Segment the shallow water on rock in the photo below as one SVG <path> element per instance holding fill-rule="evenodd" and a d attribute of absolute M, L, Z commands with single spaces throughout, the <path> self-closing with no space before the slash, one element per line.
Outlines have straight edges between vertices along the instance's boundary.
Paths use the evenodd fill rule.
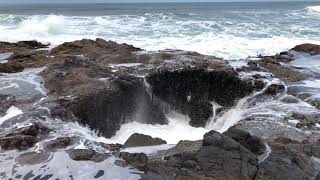
<path fill-rule="evenodd" d="M 37 143 L 35 147 L 28 151 L 42 152 L 44 147 L 44 143 L 58 137 L 77 137 L 77 142 L 71 146 L 75 149 L 93 149 L 99 152 L 110 152 L 100 147 L 98 143 L 123 143 L 134 133 L 140 133 L 161 138 L 167 141 L 168 145 L 155 146 L 151 147 L 131 148 L 123 150 L 130 152 L 143 152 L 148 154 L 152 154 L 159 150 L 164 150 L 172 147 L 181 140 L 197 140 L 201 139 L 205 133 L 211 130 L 222 132 L 235 125 L 248 128 L 252 133 L 258 134 L 262 137 L 267 139 L 274 136 L 280 135 L 299 140 L 311 138 L 315 135 L 319 135 L 319 125 L 317 123 L 308 129 L 299 129 L 295 126 L 304 120 L 293 115 L 302 113 L 305 117 L 320 114 L 320 111 L 308 101 L 318 98 L 320 93 L 318 64 L 319 56 L 309 56 L 301 54 L 296 54 L 297 59 L 289 64 L 295 67 L 299 67 L 301 72 L 310 75 L 308 79 L 301 82 L 288 83 L 272 77 L 271 73 L 259 73 L 266 77 L 264 80 L 267 84 L 284 84 L 286 87 L 285 91 L 273 96 L 264 95 L 264 89 L 239 100 L 235 106 L 219 114 L 215 114 L 208 123 L 206 127 L 196 128 L 189 125 L 190 119 L 186 116 L 173 111 L 167 115 L 169 122 L 165 125 L 158 125 L 144 124 L 138 121 L 123 124 L 115 136 L 108 139 L 97 135 L 97 132 L 76 123 L 63 121 L 49 117 L 49 112 L 40 114 L 43 118 L 41 121 L 53 130 L 50 134 L 48 138 Z M 35 165 L 26 165 L 16 164 L 15 159 L 24 152 L 12 151 L 8 151 L 4 153 L 0 153 L 0 177 L 5 178 L 23 176 L 29 175 L 35 177 L 39 175 L 57 178 L 73 177 L 75 179 L 94 179 L 98 174 L 101 178 L 106 177 L 116 179 L 126 179 L 131 180 L 140 179 L 140 172 L 126 168 L 119 167 L 114 165 L 115 157 L 111 157 L 101 163 L 72 161 L 67 154 L 63 151 L 52 153 L 46 161 Z M 31 111 L 39 110 L 46 111 L 49 109 L 41 103 L 49 99 L 42 84 L 43 80 L 37 74 L 45 68 L 38 68 L 36 69 L 28 69 L 20 73 L 4 74 L 0 75 L 0 94 L 6 94 L 15 96 L 18 102 L 32 102 L 32 108 L 26 108 L 13 106 L 9 108 L 4 116 L 0 118 L 0 125 L 14 117 L 25 115 L 29 109 Z M 15 125 L 19 126 L 25 126 L 34 120 L 30 118 L 24 122 L 20 122 Z M 241 73 L 241 78 L 250 78 L 255 72 Z M 305 98 L 299 97 L 299 99 L 290 94 L 297 96 L 306 93 L 310 94 Z M 213 101 L 214 107 L 214 113 L 221 107 Z M 246 60 L 241 63 L 233 63 L 234 66 L 245 64 Z M 126 67 L 136 66 L 137 64 L 123 65 Z M 314 120 L 318 120 L 318 116 L 314 116 Z M 263 159 L 268 156 L 266 153 Z M 119 65 L 113 65 L 115 68 Z M 292 89 L 295 89 L 294 94 Z"/>

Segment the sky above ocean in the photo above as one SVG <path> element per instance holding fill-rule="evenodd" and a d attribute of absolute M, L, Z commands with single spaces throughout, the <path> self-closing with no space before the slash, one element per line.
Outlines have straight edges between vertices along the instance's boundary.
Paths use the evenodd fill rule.
<path fill-rule="evenodd" d="M 6 4 L 19 3 L 130 3 L 143 2 L 150 3 L 169 2 L 232 2 L 251 1 L 255 2 L 264 1 L 304 1 L 302 0 L 67 0 L 69 1 L 63 0 L 9 0 L 11 1 L 5 0 L 0 0 L 0 3 Z M 310 1 L 320 1 L 320 0 L 307 0 Z"/>

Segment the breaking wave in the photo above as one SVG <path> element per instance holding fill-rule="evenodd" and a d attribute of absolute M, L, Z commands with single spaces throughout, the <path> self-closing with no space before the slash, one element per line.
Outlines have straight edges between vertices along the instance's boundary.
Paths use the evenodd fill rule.
<path fill-rule="evenodd" d="M 172 13 L 146 13 L 137 15 L 116 15 L 94 16 L 79 16 L 53 15 L 0 15 L 0 41 L 8 41 L 13 42 L 21 40 L 38 40 L 43 42 L 50 43 L 54 46 L 67 41 L 79 40 L 84 38 L 93 39 L 99 37 L 115 41 L 121 43 L 128 43 L 148 50 L 171 49 L 180 49 L 196 51 L 205 54 L 231 59 L 245 58 L 249 56 L 274 54 L 292 47 L 297 44 L 308 42 L 311 43 L 320 43 L 318 39 L 320 32 L 319 28 L 314 27 L 316 23 L 302 21 L 309 24 L 304 24 L 294 25 L 294 23 L 301 14 L 292 15 L 285 18 L 285 21 L 276 19 L 271 22 L 263 20 L 268 14 L 257 13 L 249 19 L 248 15 L 239 18 L 219 17 L 204 17 L 194 14 L 186 16 Z M 319 6 L 309 7 L 315 11 L 319 10 Z M 269 19 L 275 18 L 270 15 Z"/>
<path fill-rule="evenodd" d="M 320 6 L 310 6 L 305 9 L 309 10 L 307 11 L 311 13 L 315 13 L 319 15 L 320 15 Z"/>

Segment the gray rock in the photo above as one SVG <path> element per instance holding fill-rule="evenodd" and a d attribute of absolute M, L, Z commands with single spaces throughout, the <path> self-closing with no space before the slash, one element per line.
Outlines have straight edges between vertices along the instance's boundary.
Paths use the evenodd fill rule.
<path fill-rule="evenodd" d="M 70 158 L 76 161 L 88 161 L 101 162 L 105 160 L 111 156 L 112 155 L 101 153 L 99 153 L 93 150 L 87 149 L 70 149 L 66 151 L 69 155 Z"/>
<path fill-rule="evenodd" d="M 268 158 L 259 165 L 258 171 L 256 176 L 256 180 L 270 180 L 268 179 L 279 180 L 287 179 L 294 180 L 304 180 L 311 179 L 315 173 L 313 168 L 313 164 L 310 158 L 301 152 L 296 150 L 289 146 L 278 144 L 276 144 L 271 147 L 272 151 Z"/>
<path fill-rule="evenodd" d="M 320 46 L 315 44 L 306 43 L 304 44 L 298 45 L 293 48 L 292 49 L 292 50 L 300 52 L 309 53 L 311 55 L 315 55 L 320 54 Z"/>
<path fill-rule="evenodd" d="M 73 140 L 72 139 L 71 137 L 62 137 L 46 142 L 45 144 L 44 142 L 44 147 L 47 151 L 54 152 L 60 149 L 62 149 L 66 148 L 71 145 Z"/>
<path fill-rule="evenodd" d="M 121 160 L 115 160 L 114 164 L 120 167 L 126 167 L 129 165 L 127 163 Z"/>
<path fill-rule="evenodd" d="M 97 179 L 103 176 L 104 175 L 104 171 L 103 170 L 99 170 L 95 176 L 93 177 L 96 179 Z"/>
<path fill-rule="evenodd" d="M 222 180 L 226 179 L 231 180 L 246 179 L 250 180 L 254 178 L 257 168 L 258 162 L 256 156 L 243 146 L 229 137 L 214 131 L 210 131 L 204 135 L 203 146 L 199 152 L 196 156 L 196 158 L 202 170 L 206 176 L 213 178 L 217 180 Z"/>
<path fill-rule="evenodd" d="M 271 95 L 275 95 L 279 93 L 283 93 L 285 90 L 285 86 L 283 85 L 275 84 L 271 84 L 271 85 L 267 87 L 267 89 L 263 92 L 266 94 Z"/>
<path fill-rule="evenodd" d="M 154 138 L 150 136 L 136 133 L 133 133 L 124 144 L 124 148 L 133 147 L 146 146 L 150 146 L 157 145 L 166 144 L 166 141 L 163 140 L 159 138 Z"/>
<path fill-rule="evenodd" d="M 261 155 L 266 152 L 266 147 L 263 141 L 257 137 L 255 136 L 249 135 L 251 134 L 243 130 L 232 127 L 227 131 L 224 133 L 223 134 L 231 138 L 241 144 L 248 149 L 253 153 L 257 155 Z"/>
<path fill-rule="evenodd" d="M 50 130 L 46 127 L 41 124 L 37 123 L 33 123 L 32 125 L 26 127 L 15 129 L 10 129 L 0 133 L 0 147 L 5 150 L 11 150 L 15 149 L 24 150 L 33 147 L 35 143 L 47 136 Z"/>
<path fill-rule="evenodd" d="M 0 94 L 0 116 L 3 116 L 10 107 L 16 103 L 15 97 L 14 96 L 4 95 Z"/>
<path fill-rule="evenodd" d="M 144 171 L 148 169 L 147 168 L 148 158 L 146 154 L 142 153 L 133 153 L 121 152 L 119 156 L 121 158 L 127 163 L 133 167 L 139 170 L 140 170 Z"/>
<path fill-rule="evenodd" d="M 15 159 L 15 161 L 17 164 L 24 165 L 33 165 L 43 163 L 49 160 L 51 154 L 47 152 L 38 152 L 40 153 L 34 152 L 29 152 L 22 154 Z"/>

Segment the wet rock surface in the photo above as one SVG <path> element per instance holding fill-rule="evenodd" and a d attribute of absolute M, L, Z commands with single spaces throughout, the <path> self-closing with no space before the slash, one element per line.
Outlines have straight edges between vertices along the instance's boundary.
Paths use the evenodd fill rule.
<path fill-rule="evenodd" d="M 36 89 L 42 95 L 25 94 L 21 91 L 10 93 L 14 88 L 9 87 L 8 91 L 10 95 L 0 95 L 0 116 L 4 115 L 10 107 L 14 106 L 24 110 L 21 115 L 1 119 L 0 130 L 0 162 L 14 162 L 12 177 L 21 178 L 49 179 L 56 176 L 49 172 L 54 163 L 65 168 L 71 180 L 76 172 L 73 168 L 85 164 L 87 168 L 95 166 L 89 178 L 104 179 L 115 169 L 122 173 L 127 172 L 129 168 L 139 170 L 143 178 L 188 180 L 201 179 L 248 179 L 252 180 L 265 179 L 313 179 L 319 173 L 315 167 L 314 158 L 320 158 L 319 138 L 320 134 L 319 105 L 316 93 L 318 89 L 301 86 L 317 78 L 317 72 L 310 73 L 295 65 L 297 51 L 306 53 L 313 57 L 319 53 L 317 45 L 305 44 L 294 48 L 290 51 L 271 56 L 261 56 L 253 60 L 246 60 L 247 66 L 235 68 L 226 60 L 193 52 L 177 50 L 168 50 L 148 52 L 126 44 L 119 44 L 101 39 L 84 40 L 65 43 L 49 50 L 47 45 L 32 41 L 13 43 L 0 43 L 0 53 L 7 53 L 0 66 L 0 70 L 3 82 L 8 77 L 22 89 L 29 83 L 31 88 Z M 183 115 L 191 126 L 209 130 L 214 129 L 227 131 L 223 134 L 213 131 L 208 132 L 201 141 L 180 141 L 175 147 L 152 154 L 122 152 L 124 148 L 166 144 L 164 140 L 135 133 L 124 145 L 103 143 L 98 135 L 109 138 L 115 135 L 122 125 L 135 121 L 146 124 L 171 126 L 168 117 L 172 112 Z M 43 81 L 34 81 L 32 76 L 23 74 L 29 68 L 45 67 L 40 74 L 44 81 L 45 91 L 41 91 Z M 97 135 L 85 130 L 72 131 L 75 127 L 80 128 L 82 124 L 97 132 Z M 19 165 L 23 165 L 26 172 L 18 174 Z M 26 167 L 33 167 L 43 164 L 39 169 L 32 171 Z M 1 179 L 11 175 L 0 172 Z M 19 82 L 15 78 L 27 76 Z M 149 152 L 155 147 L 145 147 Z M 6 87 L 7 81 L 0 86 Z M 68 126 L 72 128 L 61 131 Z"/>
<path fill-rule="evenodd" d="M 16 101 L 14 96 L 4 95 L 0 95 L 0 114 L 1 116 L 5 114 L 8 109 L 15 104 Z"/>
<path fill-rule="evenodd" d="M 46 127 L 40 124 L 33 124 L 31 125 L 26 127 L 15 129 L 10 129 L 6 131 L 1 132 L 0 137 L 0 147 L 4 150 L 13 150 L 11 149 L 25 150 L 32 147 L 39 141 L 44 138 L 49 133 L 49 129 Z"/>
<path fill-rule="evenodd" d="M 320 54 L 320 46 L 315 44 L 309 44 L 308 43 L 304 44 L 298 45 L 293 48 L 292 49 L 292 50 L 300 52 L 309 53 L 311 55 L 315 55 Z"/>
<path fill-rule="evenodd" d="M 242 130 L 235 128 L 232 127 L 227 131 L 223 134 L 231 138 L 239 143 L 245 147 L 253 153 L 257 155 L 261 155 L 266 152 L 266 147 L 263 141 L 259 138 L 255 136 L 253 136 L 249 133 L 243 130 Z"/>
<path fill-rule="evenodd" d="M 315 177 L 315 171 L 311 157 L 314 156 L 302 151 L 312 144 L 307 142 L 303 143 L 294 141 L 290 139 L 284 138 L 279 139 L 274 142 L 269 142 L 271 150 L 259 164 L 258 161 L 259 153 L 254 154 L 253 152 L 258 152 L 254 148 L 252 153 L 252 146 L 248 146 L 250 150 L 241 144 L 247 145 L 245 142 L 253 136 L 242 130 L 233 128 L 224 135 L 214 131 L 208 132 L 202 141 L 179 142 L 175 148 L 176 152 L 171 149 L 164 153 L 159 153 L 150 157 L 146 166 L 144 161 L 138 165 L 143 164 L 143 170 L 154 172 L 160 175 L 166 179 L 188 179 L 192 180 L 197 179 L 240 179 L 248 179 L 252 180 L 261 179 L 273 179 L 277 180 L 284 179 L 311 179 Z M 126 153 L 125 157 L 131 155 L 134 157 L 141 157 L 141 154 L 131 154 Z M 264 145 L 259 137 L 254 137 L 259 142 L 261 142 L 256 144 Z M 264 152 L 265 155 L 266 148 L 263 146 Z"/>
<path fill-rule="evenodd" d="M 109 154 L 99 153 L 93 150 L 87 149 L 71 149 L 66 151 L 69 155 L 70 158 L 76 161 L 88 161 L 101 162 L 105 160 L 111 156 Z"/>
<path fill-rule="evenodd" d="M 126 142 L 124 144 L 124 148 L 132 147 L 147 146 L 152 146 L 157 145 L 166 144 L 167 142 L 159 138 L 154 138 L 150 136 L 136 133 L 134 133 L 134 134 L 130 136 Z"/>

